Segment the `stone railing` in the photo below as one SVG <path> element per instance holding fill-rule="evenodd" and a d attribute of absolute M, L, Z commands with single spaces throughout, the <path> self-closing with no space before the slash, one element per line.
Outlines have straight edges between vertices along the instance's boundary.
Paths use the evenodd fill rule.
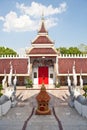
<path fill-rule="evenodd" d="M 11 101 L 9 100 L 4 103 L 0 105 L 0 117 L 4 115 L 8 112 L 11 107 Z"/>
<path fill-rule="evenodd" d="M 87 58 L 87 54 L 61 54 L 57 57 L 60 58 Z"/>
<path fill-rule="evenodd" d="M 79 102 L 76 100 L 74 102 L 74 106 L 78 113 L 82 116 L 87 118 L 87 105 L 84 105 Z"/>

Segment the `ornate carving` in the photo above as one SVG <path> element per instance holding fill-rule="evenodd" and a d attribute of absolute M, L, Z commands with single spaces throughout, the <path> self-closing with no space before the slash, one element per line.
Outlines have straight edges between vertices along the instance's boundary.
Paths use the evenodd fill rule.
<path fill-rule="evenodd" d="M 54 66 L 54 63 L 52 59 L 41 59 L 37 60 L 34 60 L 33 63 L 33 67 L 44 66 Z"/>

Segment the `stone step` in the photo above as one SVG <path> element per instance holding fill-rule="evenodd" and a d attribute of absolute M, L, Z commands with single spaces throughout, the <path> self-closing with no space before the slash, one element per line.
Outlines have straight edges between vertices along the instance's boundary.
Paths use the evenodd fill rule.
<path fill-rule="evenodd" d="M 53 84 L 49 84 L 51 85 L 45 85 L 46 89 L 54 89 L 55 87 L 55 85 Z M 40 89 L 42 85 L 33 85 L 33 88 L 36 89 Z"/>

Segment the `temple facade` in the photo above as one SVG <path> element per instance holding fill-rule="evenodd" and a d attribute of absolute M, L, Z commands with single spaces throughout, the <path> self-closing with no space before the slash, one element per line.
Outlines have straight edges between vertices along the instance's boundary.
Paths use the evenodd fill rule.
<path fill-rule="evenodd" d="M 78 81 L 78 86 L 79 84 L 79 80 L 80 74 L 82 74 L 83 82 L 85 85 L 87 82 L 87 55 L 61 55 L 56 49 L 54 45 L 54 43 L 51 39 L 48 34 L 48 32 L 45 27 L 45 22 L 43 16 L 42 18 L 40 27 L 36 37 L 35 38 L 32 42 L 31 44 L 31 48 L 28 49 L 25 56 L 1 56 L 0 59 L 0 84 L 5 74 L 6 75 L 8 76 L 10 72 L 10 63 L 12 64 L 13 68 L 13 77 L 14 77 L 16 73 L 17 77 L 17 85 L 25 85 L 26 81 L 27 76 L 28 77 L 31 79 L 32 79 L 34 85 L 39 85 L 43 83 L 49 85 L 59 84 L 62 85 L 67 85 L 67 78 L 68 72 L 72 81 L 72 71 L 73 63 L 75 63 L 76 72 Z"/>
<path fill-rule="evenodd" d="M 41 25 L 41 26 L 36 37 L 32 42 L 32 46 L 31 49 L 29 49 L 26 53 L 29 58 L 30 64 L 30 77 L 32 77 L 33 83 L 36 84 L 43 84 L 41 83 L 48 84 L 54 84 L 55 82 L 58 71 L 58 63 L 57 59 L 58 55 L 56 49 L 54 47 L 54 42 L 49 38 L 48 33 L 45 27 L 44 22 L 44 18 L 42 18 Z"/>

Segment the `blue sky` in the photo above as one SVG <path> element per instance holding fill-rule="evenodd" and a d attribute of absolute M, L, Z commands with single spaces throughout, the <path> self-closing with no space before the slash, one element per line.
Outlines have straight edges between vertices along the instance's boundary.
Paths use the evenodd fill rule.
<path fill-rule="evenodd" d="M 50 38 L 54 41 L 55 41 L 55 47 L 63 47 L 78 46 L 83 43 L 86 45 L 87 45 L 87 0 L 42 0 L 0 0 L 0 46 L 3 46 L 15 49 L 16 50 L 19 52 L 21 52 L 27 48 L 31 46 L 31 42 L 35 37 L 37 34 L 37 30 L 39 29 L 42 12 L 44 12 L 45 22 L 47 29 L 49 33 Z"/>

